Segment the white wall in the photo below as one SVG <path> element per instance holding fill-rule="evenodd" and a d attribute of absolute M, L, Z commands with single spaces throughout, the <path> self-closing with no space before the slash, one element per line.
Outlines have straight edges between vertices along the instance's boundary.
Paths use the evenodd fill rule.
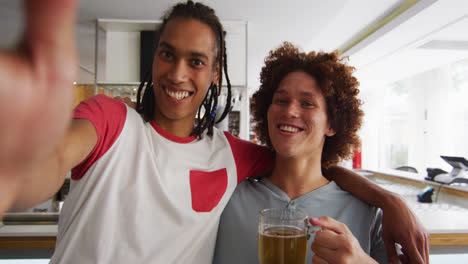
<path fill-rule="evenodd" d="M 102 82 L 123 83 L 128 82 L 140 82 L 140 32 L 117 32 L 113 31 L 111 32 L 107 32 L 106 41 L 106 71 L 105 80 L 98 80 Z"/>

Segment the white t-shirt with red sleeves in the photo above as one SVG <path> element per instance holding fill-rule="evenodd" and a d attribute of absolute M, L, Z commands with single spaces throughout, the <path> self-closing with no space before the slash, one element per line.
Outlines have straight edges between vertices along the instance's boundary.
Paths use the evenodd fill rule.
<path fill-rule="evenodd" d="M 262 171 L 270 164 L 272 159 L 265 148 L 237 138 L 228 133 L 214 129 L 213 136 L 203 135 L 201 139 L 194 136 L 185 138 L 177 137 L 166 132 L 154 122 L 144 122 L 138 113 L 124 104 L 102 95 L 98 95 L 83 102 L 75 109 L 74 118 L 89 119 L 97 130 L 98 141 L 91 154 L 72 171 L 72 187 L 61 212 L 56 247 L 51 263 L 211 263 L 213 255 L 220 215 L 239 182 Z"/>

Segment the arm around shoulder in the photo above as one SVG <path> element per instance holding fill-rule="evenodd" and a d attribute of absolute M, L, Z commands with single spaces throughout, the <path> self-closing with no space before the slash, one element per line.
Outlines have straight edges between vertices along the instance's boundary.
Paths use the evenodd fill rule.
<path fill-rule="evenodd" d="M 63 183 L 67 172 L 77 165 L 86 158 L 93 149 L 97 142 L 98 137 L 95 129 L 93 125 L 90 121 L 83 119 L 74 119 L 69 128 L 60 142 L 45 160 L 38 161 L 31 164 L 26 164 L 19 168 L 0 169 L 0 193 L 2 193 L 0 201 L 0 216 L 9 209 L 18 210 L 29 208 L 49 198 L 57 192 Z"/>
<path fill-rule="evenodd" d="M 332 166 L 324 171 L 324 176 L 331 180 L 335 181 L 340 187 L 355 196 L 362 201 L 375 206 L 382 208 L 385 203 L 390 199 L 394 199 L 392 198 L 396 195 L 382 188 L 373 182 L 366 178 L 348 169 L 338 166 Z"/>

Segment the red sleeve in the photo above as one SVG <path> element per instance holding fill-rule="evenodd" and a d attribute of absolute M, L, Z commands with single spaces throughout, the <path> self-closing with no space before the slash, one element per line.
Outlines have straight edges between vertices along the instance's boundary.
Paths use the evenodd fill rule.
<path fill-rule="evenodd" d="M 251 142 L 240 139 L 234 136 L 227 132 L 224 132 L 227 139 L 230 144 L 231 148 L 235 161 L 237 169 L 238 183 L 239 183 L 248 177 L 252 177 L 257 175 L 265 170 L 272 162 L 273 158 L 270 152 L 266 147 L 255 144 Z"/>
<path fill-rule="evenodd" d="M 73 115 L 73 119 L 85 119 L 90 120 L 97 132 L 98 140 L 94 148 L 87 158 L 74 168 L 72 170 L 72 179 L 77 180 L 81 179 L 91 165 L 106 153 L 117 139 L 121 132 L 125 123 L 127 110 L 125 104 L 119 101 L 110 98 L 104 95 L 98 95 L 81 102 L 75 109 Z"/>

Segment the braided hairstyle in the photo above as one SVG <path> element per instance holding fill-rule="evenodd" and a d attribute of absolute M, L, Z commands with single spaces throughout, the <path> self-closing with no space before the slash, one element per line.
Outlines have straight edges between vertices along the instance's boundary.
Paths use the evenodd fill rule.
<path fill-rule="evenodd" d="M 160 36 L 161 36 L 168 22 L 176 18 L 187 18 L 197 20 L 209 26 L 213 31 L 216 38 L 215 49 L 216 47 L 216 54 L 215 63 L 218 63 L 219 69 L 219 80 L 217 85 L 211 84 L 203 101 L 199 108 L 197 116 L 198 121 L 190 135 L 196 135 L 201 138 L 202 133 L 207 129 L 210 137 L 213 133 L 213 128 L 216 118 L 215 111 L 218 105 L 218 96 L 221 92 L 223 75 L 222 74 L 224 69 L 225 76 L 227 83 L 227 89 L 228 95 L 226 101 L 226 106 L 221 116 L 216 122 L 222 121 L 230 111 L 231 105 L 231 86 L 227 70 L 227 60 L 225 40 L 225 32 L 221 23 L 214 10 L 206 5 L 189 1 L 177 4 L 164 15 L 162 23 L 156 31 L 155 42 L 158 46 Z M 146 73 L 144 78 L 140 84 L 137 94 L 137 101 L 136 110 L 143 118 L 147 122 L 153 119 L 154 115 L 155 105 L 152 77 L 152 72 L 150 68 Z M 202 107 L 204 110 L 204 115 L 201 117 Z"/>

